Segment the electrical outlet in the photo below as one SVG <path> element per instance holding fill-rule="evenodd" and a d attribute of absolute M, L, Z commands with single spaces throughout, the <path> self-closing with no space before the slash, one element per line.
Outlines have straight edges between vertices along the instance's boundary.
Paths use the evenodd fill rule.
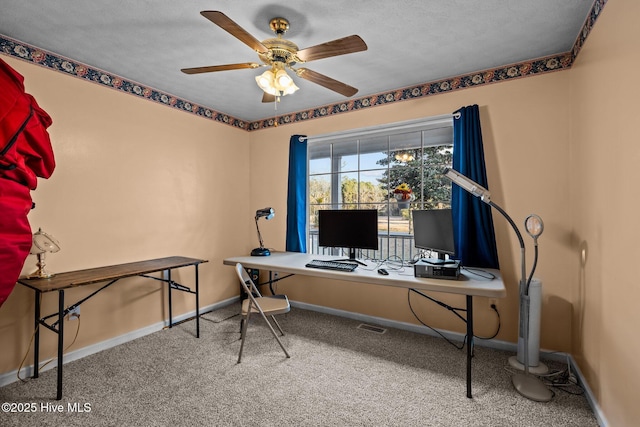
<path fill-rule="evenodd" d="M 259 269 L 250 269 L 249 273 L 252 280 L 256 285 L 259 283 L 260 276 L 260 272 Z"/>
<path fill-rule="evenodd" d="M 275 280 L 280 278 L 280 273 L 276 271 L 277 272 L 273 272 L 272 275 L 273 279 Z"/>
<path fill-rule="evenodd" d="M 80 315 L 80 306 L 77 306 L 72 309 L 72 310 L 68 312 L 68 319 L 71 320 L 75 320 L 79 319 Z"/>

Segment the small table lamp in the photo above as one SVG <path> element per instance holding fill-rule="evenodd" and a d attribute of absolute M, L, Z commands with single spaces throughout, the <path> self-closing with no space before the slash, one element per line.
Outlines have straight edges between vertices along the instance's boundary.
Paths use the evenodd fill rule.
<path fill-rule="evenodd" d="M 272 219 L 275 215 L 273 208 L 269 207 L 265 207 L 267 208 L 260 209 L 256 211 L 255 220 L 258 237 L 259 239 L 260 247 L 256 248 L 251 251 L 251 256 L 269 256 L 270 254 L 269 249 L 265 248 L 263 242 L 259 228 L 258 223 L 259 218 L 263 217 L 267 220 Z"/>

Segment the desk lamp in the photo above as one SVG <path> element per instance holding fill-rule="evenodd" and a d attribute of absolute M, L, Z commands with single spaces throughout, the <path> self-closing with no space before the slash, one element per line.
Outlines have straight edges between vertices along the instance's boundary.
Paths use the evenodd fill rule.
<path fill-rule="evenodd" d="M 259 218 L 265 217 L 266 220 L 269 220 L 273 218 L 275 214 L 274 210 L 270 207 L 265 207 L 267 208 L 260 209 L 256 211 L 255 219 L 256 227 L 260 245 L 260 247 L 252 250 L 251 253 L 252 256 L 269 256 L 270 254 L 269 249 L 265 248 L 263 242 L 259 228 L 258 223 Z"/>
<path fill-rule="evenodd" d="M 529 285 L 536 267 L 538 250 L 537 239 L 543 231 L 542 219 L 536 215 L 531 215 L 526 219 L 525 224 L 527 231 L 534 239 L 535 253 L 536 260 L 528 280 L 526 275 L 525 252 L 525 245 L 521 234 L 515 223 L 502 208 L 490 200 L 490 192 L 485 188 L 467 177 L 452 169 L 446 168 L 443 174 L 454 183 L 494 208 L 503 215 L 515 231 L 519 241 L 521 251 L 521 276 L 519 284 L 520 308 L 520 333 L 524 340 L 524 362 L 525 368 L 524 373 L 517 373 L 512 378 L 512 382 L 517 391 L 526 398 L 536 401 L 545 402 L 551 400 L 552 394 L 540 379 L 529 373 L 528 349 L 529 333 Z"/>

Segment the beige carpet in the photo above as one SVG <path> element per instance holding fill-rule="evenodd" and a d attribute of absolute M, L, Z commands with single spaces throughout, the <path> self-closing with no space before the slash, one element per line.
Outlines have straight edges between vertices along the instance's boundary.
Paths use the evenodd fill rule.
<path fill-rule="evenodd" d="M 192 321 L 138 339 L 67 364 L 64 370 L 64 395 L 62 401 L 55 401 L 56 370 L 52 369 L 25 383 L 15 382 L 0 389 L 0 401 L 14 403 L 36 403 L 36 413 L 0 413 L 0 426 L 380 426 L 598 426 L 597 422 L 584 396 L 556 389 L 552 402 L 540 403 L 524 399 L 513 388 L 507 360 L 512 354 L 476 346 L 473 364 L 473 399 L 466 398 L 465 371 L 466 354 L 441 339 L 394 329 L 381 334 L 358 328 L 357 321 L 296 308 L 278 318 L 287 335 L 282 339 L 292 357 L 288 360 L 260 319 L 254 318 L 250 326 L 242 363 L 236 364 L 239 340 L 238 304 L 205 314 L 201 322 L 201 338 L 196 340 Z M 63 413 L 43 412 L 41 405 L 63 405 Z M 84 412 L 71 412 L 68 405 L 84 408 Z M 548 362 L 553 369 L 563 369 L 557 362 Z M 580 392 L 576 386 L 570 392 Z"/>

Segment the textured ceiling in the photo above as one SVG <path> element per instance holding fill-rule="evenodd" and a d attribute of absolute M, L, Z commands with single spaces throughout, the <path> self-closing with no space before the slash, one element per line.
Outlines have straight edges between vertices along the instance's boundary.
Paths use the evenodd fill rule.
<path fill-rule="evenodd" d="M 291 29 L 284 35 L 301 49 L 353 34 L 361 36 L 369 47 L 366 51 L 308 62 L 305 67 L 360 89 L 353 99 L 571 51 L 595 0 L 412 0 L 290 1 L 286 2 L 222 0 L 135 0 L 90 1 L 82 0 L 1 0 L 0 33 L 7 37 L 210 109 L 250 122 L 274 116 L 274 103 L 261 103 L 262 93 L 253 79 L 265 69 L 247 69 L 192 75 L 181 73 L 181 68 L 259 61 L 256 52 L 199 14 L 204 10 L 219 10 L 259 40 L 274 37 L 268 25 L 271 18 L 280 16 L 289 20 Z M 299 91 L 283 98 L 277 106 L 278 115 L 343 102 L 349 99 L 318 85 L 294 76 Z"/>

